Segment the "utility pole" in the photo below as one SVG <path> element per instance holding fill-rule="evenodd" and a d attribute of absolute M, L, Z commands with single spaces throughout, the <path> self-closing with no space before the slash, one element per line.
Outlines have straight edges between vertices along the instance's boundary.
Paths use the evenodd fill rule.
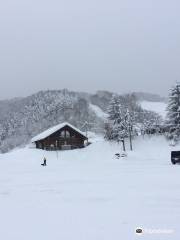
<path fill-rule="evenodd" d="M 123 151 L 126 152 L 125 144 L 125 140 L 124 139 L 120 140 L 122 141 L 123 147 Z"/>
<path fill-rule="evenodd" d="M 132 143 L 132 127 L 129 123 L 129 134 L 130 148 L 131 152 L 133 150 Z"/>
<path fill-rule="evenodd" d="M 56 139 L 56 155 L 58 161 L 58 141 Z"/>
<path fill-rule="evenodd" d="M 128 126 L 129 138 L 130 150 L 132 151 L 133 150 L 132 143 L 132 124 L 131 123 L 132 121 L 129 110 L 127 108 L 127 116 Z"/>

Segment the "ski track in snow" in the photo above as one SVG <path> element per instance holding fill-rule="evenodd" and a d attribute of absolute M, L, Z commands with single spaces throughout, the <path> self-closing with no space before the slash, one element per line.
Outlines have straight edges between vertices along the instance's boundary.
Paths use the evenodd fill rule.
<path fill-rule="evenodd" d="M 0 154 L 0 237 L 4 240 L 37 240 L 41 239 L 46 240 L 109 240 L 124 239 L 126 240 L 139 239 L 140 237 L 135 234 L 135 228 L 140 227 L 148 229 L 174 229 L 174 234 L 142 234 L 141 239 L 147 239 L 180 240 L 180 234 L 179 224 L 180 220 L 180 165 L 171 166 L 170 159 L 170 152 L 171 148 L 163 137 L 149 137 L 145 136 L 145 140 L 140 136 L 134 143 L 134 152 L 128 152 L 128 158 L 115 159 L 113 155 L 121 149 L 120 145 L 106 142 L 100 137 L 94 139 L 94 143 L 84 149 L 68 151 L 60 151 L 57 156 L 57 152 L 48 152 L 29 148 L 19 149 L 6 154 Z M 40 167 L 44 155 L 47 159 L 48 167 Z"/>

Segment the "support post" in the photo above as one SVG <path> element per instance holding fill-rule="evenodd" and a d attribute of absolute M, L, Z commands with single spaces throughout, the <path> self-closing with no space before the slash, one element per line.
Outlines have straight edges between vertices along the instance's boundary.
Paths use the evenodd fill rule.
<path fill-rule="evenodd" d="M 130 124 L 129 126 L 129 136 L 130 148 L 131 152 L 133 150 L 132 143 L 132 133 L 131 129 L 132 131 Z"/>
<path fill-rule="evenodd" d="M 125 145 L 125 141 L 126 140 L 122 139 L 123 149 L 124 153 L 126 150 Z"/>

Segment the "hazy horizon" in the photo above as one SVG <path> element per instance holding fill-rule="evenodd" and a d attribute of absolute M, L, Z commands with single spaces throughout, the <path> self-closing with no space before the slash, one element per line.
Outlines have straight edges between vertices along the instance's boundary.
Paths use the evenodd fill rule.
<path fill-rule="evenodd" d="M 21 0 L 10 0 L 2 2 L 0 10 L 0 32 L 1 42 L 0 49 L 1 53 L 0 58 L 0 99 L 8 99 L 27 96 L 42 90 L 53 89 L 62 89 L 66 88 L 74 91 L 89 92 L 95 92 L 100 89 L 119 93 L 134 92 L 148 92 L 158 94 L 162 96 L 167 96 L 169 90 L 176 80 L 180 79 L 179 63 L 180 61 L 180 27 L 179 29 L 180 16 L 179 12 L 180 6 L 180 2 L 176 0 L 169 1 L 165 0 L 161 0 L 157 1 L 153 0 L 149 1 L 139 0 L 135 1 L 129 0 L 124 1 L 114 0 L 110 1 L 104 0 L 93 0 L 88 2 L 80 0 L 75 1 L 71 0 L 62 1 L 52 0 L 51 2 L 47 0 L 29 0 L 25 1 Z"/>
<path fill-rule="evenodd" d="M 98 92 L 107 92 L 105 91 L 112 93 L 123 94 L 121 95 L 126 94 L 138 93 L 149 94 L 156 95 L 163 98 L 167 98 L 168 96 L 167 94 L 167 96 L 156 93 L 151 92 L 139 91 L 130 91 L 119 93 L 115 91 L 106 90 L 102 89 L 98 89 L 94 91 L 89 92 L 87 91 L 80 91 L 72 89 L 63 88 L 61 89 L 45 89 L 36 91 L 26 95 L 26 94 L 19 96 L 15 96 L 7 98 L 1 99 L 0 100 L 1 101 L 7 101 L 20 98 L 25 98 L 33 95 L 39 93 L 37 92 L 46 91 L 60 91 L 65 89 L 71 92 L 83 93 L 92 94 L 96 94 Z"/>

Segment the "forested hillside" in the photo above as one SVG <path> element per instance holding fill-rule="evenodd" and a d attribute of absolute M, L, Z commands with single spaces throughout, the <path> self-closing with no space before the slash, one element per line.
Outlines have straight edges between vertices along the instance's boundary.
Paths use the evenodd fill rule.
<path fill-rule="evenodd" d="M 105 91 L 99 91 L 95 94 L 91 94 L 78 92 L 73 92 L 65 89 L 63 90 L 42 91 L 25 98 L 20 98 L 4 101 L 0 101 L 0 152 L 6 152 L 16 147 L 16 146 L 25 145 L 29 142 L 32 137 L 38 134 L 46 129 L 62 122 L 67 121 L 84 131 L 87 129 L 96 132 L 103 132 L 104 130 L 105 114 L 101 113 L 107 113 L 107 109 L 113 95 L 113 93 Z M 121 96 L 122 104 L 127 107 L 128 106 L 132 109 L 136 109 L 136 111 L 142 111 L 141 107 L 137 104 L 135 95 L 128 94 Z M 98 115 L 98 109 L 102 112 Z"/>

